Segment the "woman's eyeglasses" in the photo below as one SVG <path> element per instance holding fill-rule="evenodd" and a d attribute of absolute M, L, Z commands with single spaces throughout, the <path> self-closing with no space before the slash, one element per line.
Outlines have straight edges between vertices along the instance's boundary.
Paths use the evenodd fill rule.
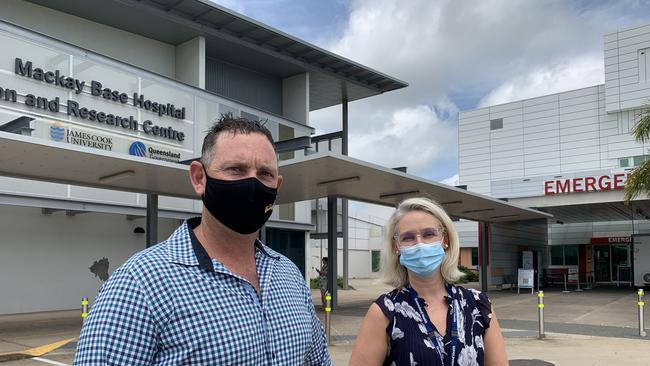
<path fill-rule="evenodd" d="M 444 229 L 432 228 L 427 228 L 420 231 L 409 231 L 394 235 L 394 238 L 400 245 L 405 246 L 414 245 L 419 242 L 417 241 L 418 235 L 421 239 L 421 242 L 426 243 L 432 243 L 436 241 L 436 239 L 441 238 L 444 234 Z"/>

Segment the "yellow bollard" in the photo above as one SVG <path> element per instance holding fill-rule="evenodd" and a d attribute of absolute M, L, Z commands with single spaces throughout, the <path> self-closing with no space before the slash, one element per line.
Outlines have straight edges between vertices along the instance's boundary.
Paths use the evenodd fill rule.
<path fill-rule="evenodd" d="M 331 331 L 330 333 L 331 327 L 331 296 L 328 290 L 325 297 L 326 301 L 325 312 L 326 320 L 325 318 L 326 326 L 325 324 L 326 329 L 326 333 L 327 339 L 328 344 L 331 344 Z"/>
<path fill-rule="evenodd" d="M 87 297 L 83 297 L 81 303 L 81 317 L 85 320 L 88 314 L 88 303 L 89 305 L 88 299 Z"/>
<path fill-rule="evenodd" d="M 637 301 L 638 308 L 639 330 L 639 336 L 646 336 L 645 328 L 644 323 L 644 304 L 645 306 L 644 297 L 644 289 L 640 288 L 637 293 L 638 296 Z"/>

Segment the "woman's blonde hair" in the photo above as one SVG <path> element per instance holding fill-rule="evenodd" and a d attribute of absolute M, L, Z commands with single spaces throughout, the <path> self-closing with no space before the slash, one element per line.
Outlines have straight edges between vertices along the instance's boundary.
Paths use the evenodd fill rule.
<path fill-rule="evenodd" d="M 454 283 L 465 275 L 457 267 L 459 256 L 459 238 L 451 219 L 440 205 L 431 199 L 420 197 L 407 199 L 401 202 L 390 218 L 385 229 L 385 246 L 383 266 L 384 278 L 385 282 L 397 288 L 405 287 L 409 284 L 408 277 L 408 273 L 405 267 L 400 264 L 397 252 L 396 254 L 394 236 L 396 233 L 396 226 L 404 215 L 409 212 L 416 211 L 421 211 L 430 214 L 440 222 L 445 234 L 445 242 L 448 246 L 445 257 L 440 267 L 443 279 L 448 283 Z"/>

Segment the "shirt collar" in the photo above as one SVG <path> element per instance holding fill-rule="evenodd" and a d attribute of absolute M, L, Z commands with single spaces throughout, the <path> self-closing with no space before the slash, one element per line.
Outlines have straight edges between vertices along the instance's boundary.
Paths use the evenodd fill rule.
<path fill-rule="evenodd" d="M 210 272 L 214 271 L 214 265 L 212 260 L 207 253 L 205 249 L 196 236 L 193 230 L 201 223 L 201 217 L 194 217 L 185 221 L 181 227 L 174 232 L 168 241 L 171 243 L 171 261 L 174 262 L 194 266 L 198 266 L 202 269 Z M 275 259 L 280 259 L 280 255 L 275 255 L 268 251 L 266 247 L 257 239 L 254 244 L 257 252 L 270 258 Z"/>

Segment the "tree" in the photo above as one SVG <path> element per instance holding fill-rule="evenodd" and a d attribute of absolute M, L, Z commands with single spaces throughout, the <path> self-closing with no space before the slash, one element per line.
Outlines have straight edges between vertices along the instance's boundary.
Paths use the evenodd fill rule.
<path fill-rule="evenodd" d="M 640 166 L 636 167 L 628 177 L 624 191 L 624 203 L 627 205 L 635 198 L 641 194 L 645 193 L 650 196 L 650 159 L 644 161 Z M 650 106 L 645 106 L 643 110 L 639 113 L 640 120 L 633 129 L 632 134 L 637 142 L 642 143 L 646 143 L 650 141 Z"/>

